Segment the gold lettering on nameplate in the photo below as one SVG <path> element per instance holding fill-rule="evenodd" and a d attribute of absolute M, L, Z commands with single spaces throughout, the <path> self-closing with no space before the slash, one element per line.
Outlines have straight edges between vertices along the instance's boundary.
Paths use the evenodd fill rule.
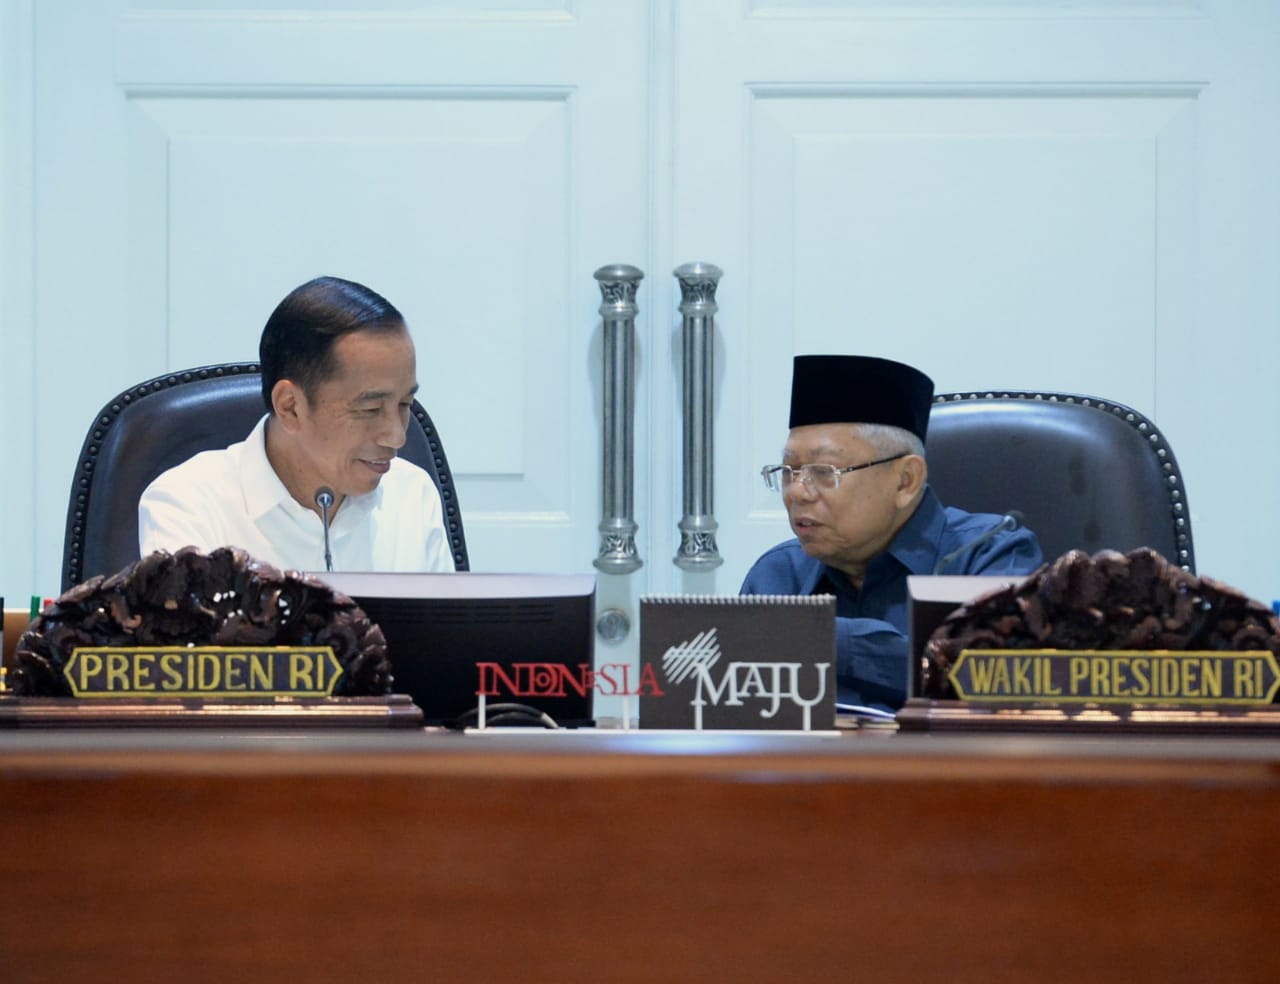
<path fill-rule="evenodd" d="M 343 671 L 331 647 L 172 647 L 75 647 L 62 671 L 75 697 L 145 699 L 155 698 L 296 697 L 330 697 Z"/>
<path fill-rule="evenodd" d="M 948 675 L 960 698 L 977 703 L 1016 703 L 1175 704 L 1205 706 L 1260 705 L 1272 703 L 1280 687 L 1280 664 L 1270 651 L 1100 651 L 964 649 Z"/>

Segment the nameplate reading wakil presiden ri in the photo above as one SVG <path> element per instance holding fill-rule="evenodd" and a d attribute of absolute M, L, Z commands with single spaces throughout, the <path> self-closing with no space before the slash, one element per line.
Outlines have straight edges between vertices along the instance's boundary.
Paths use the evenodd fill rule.
<path fill-rule="evenodd" d="M 1083 651 L 1004 649 L 965 649 L 948 676 L 961 699 L 977 702 L 1023 702 L 1125 704 L 1258 705 L 1271 703 L 1280 687 L 1280 667 L 1271 651 L 1167 651 L 1133 650 Z"/>

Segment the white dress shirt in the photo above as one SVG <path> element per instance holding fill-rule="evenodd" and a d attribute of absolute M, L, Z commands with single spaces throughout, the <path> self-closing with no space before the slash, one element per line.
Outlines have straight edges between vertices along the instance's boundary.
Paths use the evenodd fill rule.
<path fill-rule="evenodd" d="M 270 465 L 265 449 L 266 419 L 265 415 L 246 440 L 222 450 L 202 452 L 159 476 L 144 492 L 139 503 L 139 542 L 142 556 L 159 549 L 174 551 L 191 544 L 205 552 L 224 546 L 239 546 L 255 558 L 285 570 L 325 571 L 323 526 L 319 515 L 295 501 Z M 331 521 L 331 549 L 334 571 L 453 571 L 454 565 L 443 523 L 439 493 L 428 472 L 397 457 L 374 491 L 345 499 Z"/>

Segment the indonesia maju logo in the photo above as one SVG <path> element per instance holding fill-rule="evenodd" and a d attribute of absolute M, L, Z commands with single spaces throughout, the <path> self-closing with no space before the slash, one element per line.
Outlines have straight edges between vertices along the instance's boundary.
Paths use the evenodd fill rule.
<path fill-rule="evenodd" d="M 702 707 L 707 706 L 736 707 L 761 702 L 760 718 L 772 719 L 785 703 L 797 706 L 803 709 L 803 730 L 810 730 L 811 709 L 827 698 L 827 671 L 831 664 L 827 662 L 807 664 L 799 661 L 749 661 L 731 660 L 724 664 L 717 680 L 714 672 L 721 664 L 723 655 L 714 626 L 685 641 L 668 648 L 662 656 L 662 672 L 673 691 L 692 681 L 694 690 L 691 703 L 695 710 L 695 729 L 702 728 Z M 806 669 L 812 672 L 815 682 L 812 694 L 806 697 L 801 693 L 801 678 Z"/>

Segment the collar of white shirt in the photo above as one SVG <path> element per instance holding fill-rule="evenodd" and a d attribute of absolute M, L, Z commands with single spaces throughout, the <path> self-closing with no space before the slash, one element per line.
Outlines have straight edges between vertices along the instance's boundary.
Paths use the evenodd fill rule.
<path fill-rule="evenodd" d="M 244 443 L 240 465 L 241 479 L 246 509 L 250 518 L 256 521 L 278 506 L 299 523 L 320 527 L 320 516 L 295 500 L 272 467 L 266 455 L 265 441 L 268 416 L 263 416 Z M 380 485 L 369 494 L 346 497 L 331 523 L 333 535 L 341 535 L 360 525 L 381 499 L 382 489 Z"/>

